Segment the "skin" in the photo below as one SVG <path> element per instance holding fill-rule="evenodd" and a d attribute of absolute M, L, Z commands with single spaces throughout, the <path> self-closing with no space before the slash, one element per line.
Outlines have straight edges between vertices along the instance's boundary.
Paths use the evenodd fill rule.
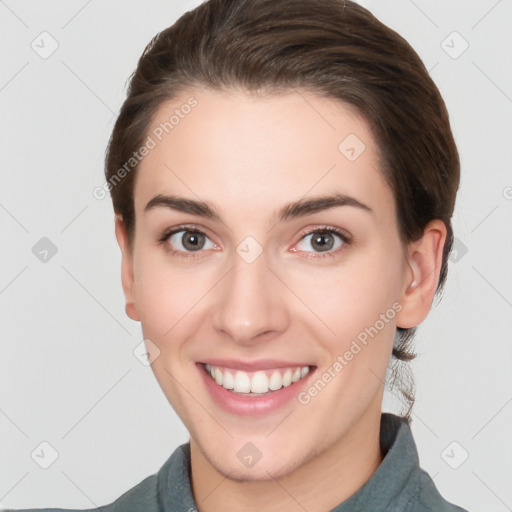
<path fill-rule="evenodd" d="M 152 127 L 165 120 L 193 94 L 199 105 L 149 153 L 138 167 L 134 191 L 136 223 L 133 250 L 129 249 L 123 218 L 116 216 L 116 236 L 122 252 L 122 280 L 128 317 L 141 322 L 143 333 L 161 352 L 151 366 L 163 391 L 190 433 L 193 494 L 200 512 L 252 510 L 327 511 L 345 500 L 368 480 L 382 461 L 378 438 L 384 382 L 396 327 L 413 327 L 422 322 L 430 310 L 439 276 L 447 228 L 440 220 L 431 221 L 420 240 L 405 246 L 400 240 L 392 191 L 379 173 L 378 149 L 366 122 L 349 107 L 336 100 L 296 91 L 258 98 L 240 90 L 216 91 L 193 89 L 161 106 L 153 120 Z M 397 302 L 402 310 L 305 406 L 294 399 L 274 413 L 251 419 L 226 412 L 214 403 L 198 374 L 196 362 L 212 357 L 253 359 L 273 358 L 314 364 L 320 376 L 349 348 L 353 339 Z M 335 191 L 353 196 L 373 211 L 343 205 L 276 224 L 274 214 L 287 203 Z M 222 215 L 223 222 L 162 207 L 144 211 L 147 202 L 160 193 L 210 201 Z M 167 252 L 165 246 L 183 251 L 182 233 L 160 245 L 157 240 L 162 231 L 187 222 L 206 234 L 205 247 L 188 257 Z M 307 234 L 326 225 L 342 229 L 352 237 L 348 246 L 334 235 L 333 257 L 324 257 Z M 349 161 L 337 148 L 347 134 L 355 134 L 367 147 L 355 161 Z M 253 236 L 264 252 L 250 264 L 235 251 L 247 236 Z M 236 453 L 249 441 L 263 454 L 252 468 L 241 463 Z"/>

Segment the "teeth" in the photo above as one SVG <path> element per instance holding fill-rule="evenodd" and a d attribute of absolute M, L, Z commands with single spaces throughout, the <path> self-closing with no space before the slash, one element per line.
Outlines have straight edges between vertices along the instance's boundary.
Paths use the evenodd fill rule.
<path fill-rule="evenodd" d="M 269 389 L 272 390 L 277 390 L 281 388 L 282 386 L 282 379 L 281 375 L 278 371 L 274 371 L 271 376 L 269 382 Z"/>
<path fill-rule="evenodd" d="M 249 377 L 246 372 L 237 371 L 235 375 L 234 384 L 234 391 L 240 393 L 249 393 L 251 390 L 251 382 Z"/>
<path fill-rule="evenodd" d="M 228 371 L 227 370 L 224 374 L 224 379 L 223 384 L 222 384 L 224 388 L 230 390 L 230 389 L 234 389 L 235 385 L 235 379 L 232 373 Z"/>
<path fill-rule="evenodd" d="M 283 385 L 284 387 L 288 387 L 291 384 L 292 380 L 292 372 L 289 370 L 287 370 L 283 376 Z"/>
<path fill-rule="evenodd" d="M 205 368 L 218 385 L 223 386 L 225 389 L 232 390 L 236 393 L 250 394 L 259 395 L 278 390 L 283 387 L 287 387 L 296 382 L 307 375 L 310 370 L 309 366 L 297 368 L 289 368 L 285 370 L 262 371 L 258 371 L 250 375 L 243 371 L 232 371 L 213 366 L 209 364 L 205 364 Z"/>
<path fill-rule="evenodd" d="M 269 380 L 265 373 L 261 371 L 255 373 L 251 380 L 250 388 L 252 393 L 264 393 L 268 392 L 269 388 Z"/>

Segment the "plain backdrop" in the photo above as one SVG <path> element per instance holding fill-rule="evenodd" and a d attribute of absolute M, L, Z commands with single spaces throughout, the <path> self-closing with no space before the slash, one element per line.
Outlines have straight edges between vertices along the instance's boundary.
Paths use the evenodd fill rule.
<path fill-rule="evenodd" d="M 175 448 L 188 440 L 188 434 L 165 398 L 151 372 L 132 353 L 142 339 L 140 325 L 126 318 L 120 278 L 120 253 L 115 241 L 111 199 L 96 200 L 91 191 L 103 183 L 103 161 L 106 144 L 125 93 L 126 81 L 150 38 L 200 2 L 194 1 L 59 0 L 36 2 L 1 0 L 0 5 L 0 103 L 1 107 L 0 264 L 0 501 L 4 507 L 64 507 L 87 508 L 107 504 L 162 466 Z M 457 252 L 452 255 L 445 295 L 419 330 L 415 343 L 419 357 L 412 365 L 418 391 L 412 425 L 422 464 L 446 498 L 472 511 L 501 512 L 512 510 L 512 221 L 512 2 L 508 0 L 369 0 L 362 3 L 410 42 L 424 61 L 447 104 L 462 163 L 462 178 L 454 218 Z M 57 459 L 45 470 L 39 465 L 35 454 L 42 452 Z M 400 404 L 391 392 L 385 399 L 386 409 L 397 413 Z"/>

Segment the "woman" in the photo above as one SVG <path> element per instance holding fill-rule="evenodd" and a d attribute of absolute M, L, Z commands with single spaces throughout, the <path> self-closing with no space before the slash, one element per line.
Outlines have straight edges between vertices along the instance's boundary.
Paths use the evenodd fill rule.
<path fill-rule="evenodd" d="M 102 510 L 109 511 L 247 511 L 258 510 L 359 511 L 463 511 L 442 498 L 429 476 L 420 467 L 408 420 L 413 399 L 411 388 L 401 388 L 409 403 L 402 417 L 381 412 L 387 369 L 399 383 L 403 365 L 414 356 L 409 348 L 415 329 L 428 315 L 434 296 L 444 285 L 453 237 L 451 221 L 459 179 L 459 161 L 444 102 L 417 55 L 407 42 L 355 3 L 338 0 L 208 0 L 155 37 L 141 56 L 111 138 L 106 159 L 106 188 L 111 193 L 116 214 L 116 236 L 122 252 L 122 279 L 128 317 L 141 322 L 148 358 L 162 390 L 190 433 L 190 442 L 178 448 L 161 469 Z"/>

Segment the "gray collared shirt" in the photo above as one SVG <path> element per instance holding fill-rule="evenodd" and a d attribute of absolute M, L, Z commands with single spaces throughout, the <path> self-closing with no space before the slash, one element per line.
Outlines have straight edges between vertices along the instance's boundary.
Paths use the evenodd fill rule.
<path fill-rule="evenodd" d="M 388 413 L 382 413 L 381 420 L 380 443 L 385 456 L 377 470 L 367 482 L 349 498 L 334 508 L 332 512 L 468 512 L 443 499 L 429 475 L 420 468 L 418 454 L 408 422 L 404 419 Z M 109 505 L 86 511 L 99 510 L 105 512 L 194 512 L 198 510 L 192 494 L 190 482 L 190 444 L 186 443 L 177 448 L 156 474 L 149 476 Z M 34 512 L 80 512 L 72 509 L 30 509 Z"/>

